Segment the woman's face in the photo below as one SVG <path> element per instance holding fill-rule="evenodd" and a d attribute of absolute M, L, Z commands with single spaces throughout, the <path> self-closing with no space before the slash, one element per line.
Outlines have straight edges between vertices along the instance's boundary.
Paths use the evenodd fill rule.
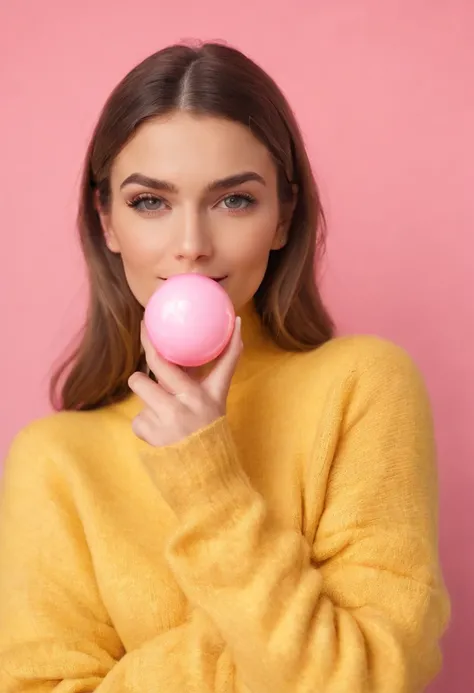
<path fill-rule="evenodd" d="M 108 249 L 121 255 L 128 283 L 137 300 L 144 306 L 156 288 L 169 277 L 180 273 L 197 272 L 219 280 L 230 296 L 237 311 L 253 297 L 263 279 L 271 249 L 280 249 L 285 244 L 292 210 L 284 210 L 278 200 L 276 168 L 267 149 L 242 125 L 222 119 L 177 112 L 170 116 L 146 122 L 117 156 L 111 171 L 111 204 L 107 214 L 100 213 Z"/>

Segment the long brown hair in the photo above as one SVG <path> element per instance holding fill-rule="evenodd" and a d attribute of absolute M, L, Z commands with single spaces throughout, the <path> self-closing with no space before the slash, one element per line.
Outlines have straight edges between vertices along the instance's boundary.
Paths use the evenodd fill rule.
<path fill-rule="evenodd" d="M 271 253 L 265 277 L 254 299 L 257 311 L 273 340 L 284 349 L 294 351 L 311 350 L 330 339 L 333 333 L 333 324 L 323 304 L 314 278 L 315 260 L 320 255 L 324 245 L 325 223 L 319 195 L 296 120 L 285 98 L 273 80 L 256 64 L 236 49 L 216 43 L 207 43 L 197 46 L 175 44 L 153 54 L 134 68 L 114 89 L 103 108 L 86 154 L 81 186 L 78 220 L 80 240 L 88 271 L 90 290 L 88 314 L 77 346 L 51 378 L 50 397 L 55 409 L 79 410 L 94 409 L 123 399 L 129 392 L 127 381 L 132 372 L 142 367 L 138 328 L 144 311 L 129 289 L 120 257 L 107 250 L 96 206 L 97 197 L 105 210 L 110 204 L 110 171 L 114 159 L 144 121 L 181 109 L 229 119 L 246 125 L 269 150 L 277 166 L 279 195 L 282 203 L 292 198 L 292 184 L 299 187 L 287 244 L 283 249 Z"/>

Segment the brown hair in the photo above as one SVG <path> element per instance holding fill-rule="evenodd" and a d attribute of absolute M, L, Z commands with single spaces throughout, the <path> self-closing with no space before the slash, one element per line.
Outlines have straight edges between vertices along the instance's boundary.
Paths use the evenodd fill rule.
<path fill-rule="evenodd" d="M 294 351 L 311 350 L 330 339 L 333 333 L 332 321 L 324 307 L 314 277 L 315 256 L 321 253 L 324 244 L 325 224 L 320 199 L 299 129 L 294 116 L 285 98 L 275 83 L 262 69 L 236 49 L 216 43 L 206 43 L 198 46 L 174 45 L 153 54 L 134 68 L 114 89 L 103 108 L 87 151 L 82 179 L 78 217 L 80 240 L 88 271 L 90 287 L 88 314 L 78 345 L 52 376 L 50 390 L 51 401 L 56 409 L 79 410 L 92 409 L 121 400 L 129 393 L 128 376 L 142 366 L 139 338 L 139 327 L 144 311 L 129 289 L 120 256 L 107 250 L 95 204 L 96 194 L 104 210 L 110 204 L 110 171 L 114 159 L 144 121 L 180 109 L 226 118 L 246 125 L 271 153 L 277 167 L 279 196 L 282 203 L 292 198 L 292 183 L 299 187 L 287 244 L 283 249 L 271 252 L 265 277 L 254 299 L 257 311 L 273 340 L 284 349 Z"/>

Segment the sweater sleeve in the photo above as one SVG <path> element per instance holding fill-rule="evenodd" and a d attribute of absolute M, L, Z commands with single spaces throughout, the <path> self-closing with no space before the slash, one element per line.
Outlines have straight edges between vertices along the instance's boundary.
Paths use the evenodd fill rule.
<path fill-rule="evenodd" d="M 158 635 L 135 650 L 126 653 L 102 603 L 81 526 L 66 483 L 51 461 L 41 459 L 37 452 L 42 447 L 25 430 L 15 441 L 6 460 L 0 499 L 0 692 L 5 693 L 119 693 L 167 692 L 225 693 L 244 690 L 235 679 L 230 654 L 216 628 L 205 613 L 197 609 L 191 611 L 188 619 L 177 627 Z"/>
<path fill-rule="evenodd" d="M 339 397 L 345 404 L 339 438 L 327 470 L 320 467 L 319 449 L 327 444 L 322 438 L 316 441 L 312 483 L 326 476 L 324 510 L 311 541 L 299 531 L 275 529 L 268 517 L 265 500 L 254 490 L 242 468 L 226 417 L 170 448 L 152 450 L 145 460 L 163 496 L 178 515 L 179 527 L 169 544 L 168 559 L 176 578 L 191 602 L 209 614 L 231 650 L 236 670 L 253 693 L 340 693 L 413 693 L 421 691 L 440 669 L 439 641 L 446 624 L 449 609 L 440 574 L 437 552 L 436 470 L 430 408 L 422 379 L 407 354 L 392 346 L 346 378 Z"/>

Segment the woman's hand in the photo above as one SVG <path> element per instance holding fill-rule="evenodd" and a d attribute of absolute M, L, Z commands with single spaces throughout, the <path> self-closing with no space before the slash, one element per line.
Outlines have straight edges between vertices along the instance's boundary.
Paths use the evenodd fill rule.
<path fill-rule="evenodd" d="M 146 328 L 142 325 L 141 338 L 148 366 L 157 379 L 156 383 L 143 373 L 136 372 L 129 379 L 129 387 L 145 402 L 145 407 L 132 423 L 133 430 L 138 437 L 155 447 L 161 447 L 178 442 L 224 415 L 226 410 L 226 402 L 231 382 L 242 348 L 240 329 L 240 318 L 237 318 L 230 343 L 209 374 L 200 383 L 179 367 L 164 360 L 153 347 L 146 332 Z"/>

